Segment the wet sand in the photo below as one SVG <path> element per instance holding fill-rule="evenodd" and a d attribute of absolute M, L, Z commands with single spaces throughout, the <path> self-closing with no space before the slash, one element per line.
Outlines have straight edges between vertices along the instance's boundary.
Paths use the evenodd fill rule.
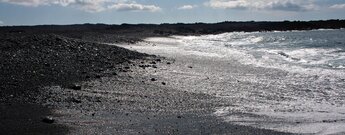
<path fill-rule="evenodd" d="M 94 80 L 82 83 L 82 90 L 65 89 L 58 86 L 46 87 L 46 91 L 53 95 L 49 102 L 44 105 L 55 106 L 54 112 L 57 123 L 71 128 L 69 134 L 168 134 L 285 134 L 268 130 L 257 129 L 249 127 L 234 125 L 224 122 L 213 114 L 215 107 L 220 106 L 226 106 L 221 98 L 217 98 L 201 92 L 191 92 L 188 87 L 178 86 L 175 81 L 174 76 L 161 76 L 160 73 L 165 72 L 170 72 L 170 68 L 174 67 L 175 61 L 171 59 L 157 58 L 146 58 L 148 59 L 132 61 L 127 72 L 119 72 L 116 76 L 104 77 Z M 81 102 L 69 102 L 71 98 L 77 98 L 76 100 Z M 121 66 L 117 68 L 125 68 Z"/>

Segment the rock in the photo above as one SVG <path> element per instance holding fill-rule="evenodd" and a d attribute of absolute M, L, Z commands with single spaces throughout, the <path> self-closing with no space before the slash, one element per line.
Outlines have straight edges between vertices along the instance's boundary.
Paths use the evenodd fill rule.
<path fill-rule="evenodd" d="M 82 101 L 78 99 L 72 98 L 72 100 L 71 101 L 75 103 L 81 103 Z"/>
<path fill-rule="evenodd" d="M 164 82 L 162 82 L 162 85 L 166 85 L 166 83 Z"/>
<path fill-rule="evenodd" d="M 70 88 L 74 90 L 81 90 L 82 86 L 78 84 L 73 84 Z"/>
<path fill-rule="evenodd" d="M 181 119 L 183 117 L 181 116 L 177 116 L 177 118 Z"/>
<path fill-rule="evenodd" d="M 192 66 L 188 66 L 188 68 L 194 68 Z"/>
<path fill-rule="evenodd" d="M 172 63 L 168 62 L 166 63 L 169 65 Z"/>
<path fill-rule="evenodd" d="M 131 69 L 130 68 L 129 66 L 127 66 L 123 68 L 127 69 Z"/>
<path fill-rule="evenodd" d="M 149 64 L 155 64 L 157 63 L 153 61 Z"/>
<path fill-rule="evenodd" d="M 43 117 L 42 122 L 50 124 L 54 123 L 55 121 L 52 117 L 48 116 L 44 118 Z"/>
<path fill-rule="evenodd" d="M 97 78 L 101 78 L 101 75 L 97 74 L 99 75 L 94 76 Z"/>
<path fill-rule="evenodd" d="M 153 65 L 152 68 L 157 68 L 157 66 L 155 65 Z"/>
<path fill-rule="evenodd" d="M 151 78 L 151 81 L 157 81 L 157 79 L 153 78 Z"/>
<path fill-rule="evenodd" d="M 161 62 L 161 59 L 156 59 L 157 62 Z"/>

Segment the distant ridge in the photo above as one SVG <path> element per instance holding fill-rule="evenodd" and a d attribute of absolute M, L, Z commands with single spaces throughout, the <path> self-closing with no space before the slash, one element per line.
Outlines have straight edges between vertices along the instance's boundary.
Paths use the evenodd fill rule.
<path fill-rule="evenodd" d="M 217 34 L 227 32 L 236 32 L 241 31 L 245 32 L 264 31 L 279 31 L 302 30 L 325 29 L 336 29 L 345 28 L 345 20 L 341 20 L 328 20 L 306 21 L 263 21 L 257 22 L 253 21 L 241 22 L 228 21 L 216 23 L 182 23 L 166 24 L 168 23 L 160 24 L 123 24 L 119 25 L 99 24 L 84 24 L 62 25 L 48 25 L 26 26 L 6 26 L 0 27 L 0 32 L 5 33 L 24 33 L 31 34 L 45 33 L 56 34 L 72 38 L 101 42 L 122 42 L 122 40 L 130 41 L 134 42 L 146 37 L 159 36 L 182 35 L 192 35 L 213 34 Z"/>

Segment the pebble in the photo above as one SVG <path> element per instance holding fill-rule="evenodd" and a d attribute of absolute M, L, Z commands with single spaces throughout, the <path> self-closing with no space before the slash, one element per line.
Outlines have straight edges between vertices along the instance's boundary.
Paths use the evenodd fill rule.
<path fill-rule="evenodd" d="M 81 90 L 82 86 L 78 84 L 73 84 L 70 88 L 74 90 Z"/>
<path fill-rule="evenodd" d="M 55 121 L 52 117 L 48 116 L 44 118 L 43 117 L 42 122 L 50 124 L 54 123 Z"/>

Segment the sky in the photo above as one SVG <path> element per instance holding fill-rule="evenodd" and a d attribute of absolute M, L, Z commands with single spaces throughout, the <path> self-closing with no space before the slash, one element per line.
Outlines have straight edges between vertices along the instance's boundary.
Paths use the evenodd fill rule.
<path fill-rule="evenodd" d="M 345 19 L 345 0 L 0 0 L 0 25 L 4 26 L 19 25 L 65 24 L 101 23 L 110 24 L 116 24 L 129 23 L 133 24 L 144 23 L 153 23 L 157 24 L 164 23 L 192 23 L 199 22 L 212 23 L 226 21 L 267 21 L 302 20 L 306 21 L 311 20 Z"/>

